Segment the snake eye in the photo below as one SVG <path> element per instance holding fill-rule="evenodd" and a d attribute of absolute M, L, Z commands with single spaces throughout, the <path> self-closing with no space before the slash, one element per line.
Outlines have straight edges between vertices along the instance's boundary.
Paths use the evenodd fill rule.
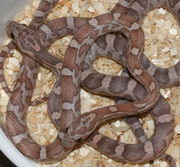
<path fill-rule="evenodd" d="M 10 36 L 12 39 L 15 39 L 15 36 L 11 31 Z"/>
<path fill-rule="evenodd" d="M 65 132 L 67 132 L 69 128 L 69 127 L 65 129 Z"/>
<path fill-rule="evenodd" d="M 82 138 L 79 139 L 75 141 L 78 143 L 82 141 Z"/>

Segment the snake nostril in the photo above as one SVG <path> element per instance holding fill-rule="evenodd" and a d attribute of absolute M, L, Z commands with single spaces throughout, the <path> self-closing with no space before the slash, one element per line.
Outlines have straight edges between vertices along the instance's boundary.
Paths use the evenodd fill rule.
<path fill-rule="evenodd" d="M 12 39 L 15 39 L 15 36 L 11 31 L 10 36 Z"/>

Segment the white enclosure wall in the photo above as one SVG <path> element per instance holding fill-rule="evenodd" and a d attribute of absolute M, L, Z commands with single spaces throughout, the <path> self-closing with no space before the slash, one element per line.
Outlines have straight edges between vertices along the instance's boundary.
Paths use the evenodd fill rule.
<path fill-rule="evenodd" d="M 5 26 L 6 28 L 6 25 L 7 21 L 11 20 L 17 15 L 19 11 L 25 8 L 25 6 L 32 2 L 32 0 L 0 0 L 0 46 L 2 45 L 2 41 L 7 37 Z M 21 167 L 36 167 L 37 165 L 23 156 L 12 144 L 8 138 L 6 136 L 4 132 L 4 124 L 0 118 L 0 149 L 16 166 Z"/>
<path fill-rule="evenodd" d="M 2 41 L 6 36 L 6 32 L 5 28 L 7 21 L 11 20 L 12 19 L 17 15 L 18 11 L 22 10 L 26 5 L 32 1 L 33 0 L 0 0 L 0 47 L 2 43 Z"/>

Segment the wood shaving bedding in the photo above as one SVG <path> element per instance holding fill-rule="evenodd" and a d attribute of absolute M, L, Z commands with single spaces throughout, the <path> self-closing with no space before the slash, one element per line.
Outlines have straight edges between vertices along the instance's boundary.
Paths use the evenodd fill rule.
<path fill-rule="evenodd" d="M 155 65 L 162 67 L 169 67 L 177 63 L 180 58 L 180 30 L 173 16 L 163 8 L 154 10 L 148 14 L 143 23 L 143 29 L 145 33 L 145 45 L 144 52 Z M 69 155 L 63 160 L 59 162 L 50 164 L 38 164 L 39 167 L 137 167 L 141 166 L 146 167 L 154 167 L 158 166 L 165 167 L 169 165 L 166 162 L 157 160 L 151 163 L 139 164 L 135 165 L 131 164 L 123 164 L 112 160 L 85 144 L 81 144 Z M 70 16 L 93 17 L 110 11 L 119 0 L 60 0 L 59 2 L 48 16 L 47 21 L 64 16 Z M 47 112 L 47 103 L 40 104 L 42 105 L 29 108 L 27 116 L 27 122 L 30 133 L 34 140 L 40 144 L 50 144 L 56 137 L 57 131 L 49 118 Z M 167 151 L 176 161 L 178 166 L 180 166 L 180 86 L 160 90 L 161 94 L 167 99 L 170 104 L 175 117 L 175 132 L 173 140 Z M 136 143 L 136 140 L 129 127 L 120 119 L 118 119 L 101 126 L 99 131 L 112 138 L 122 142 L 132 143 Z M 53 86 L 55 79 L 53 73 L 46 69 L 41 67 L 36 86 L 32 100 L 42 97 L 50 92 Z M 13 50 L 5 62 L 5 76 L 8 83 L 12 90 L 16 80 L 22 58 L 22 55 L 17 50 Z M 81 106 L 83 112 L 87 112 L 97 108 L 114 104 L 113 100 L 86 92 L 85 90 L 81 90 Z M 122 69 L 122 67 L 113 61 L 105 58 L 100 58 L 92 64 L 97 71 L 107 74 L 119 75 Z M 21 23 L 29 24 L 38 5 L 41 0 L 34 0 L 31 5 L 26 7 L 25 10 L 18 14 L 15 20 Z M 72 37 L 68 36 L 56 41 L 50 48 L 49 50 L 52 54 L 62 58 L 65 53 L 67 46 Z M 5 124 L 5 117 L 6 109 L 9 98 L 0 85 L 0 114 Z M 141 121 L 148 137 L 150 137 L 153 133 L 154 125 L 150 115 L 142 118 Z M 3 45 L 7 44 L 10 40 L 8 39 Z"/>

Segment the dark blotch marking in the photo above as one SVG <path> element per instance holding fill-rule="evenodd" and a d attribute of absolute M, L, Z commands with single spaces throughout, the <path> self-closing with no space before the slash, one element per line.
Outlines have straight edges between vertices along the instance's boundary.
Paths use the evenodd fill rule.
<path fill-rule="evenodd" d="M 51 3 L 47 1 L 43 1 L 43 3 L 40 3 L 39 8 L 38 6 L 38 10 L 44 12 L 45 14 L 48 10 L 49 12 L 50 6 L 51 8 Z"/>
<path fill-rule="evenodd" d="M 123 157 L 129 161 L 134 162 L 135 162 L 142 159 L 146 154 L 146 152 L 144 150 L 144 144 L 133 144 L 131 145 L 125 145 L 125 150 L 122 155 Z M 136 152 L 137 152 L 137 154 L 133 154 Z"/>
<path fill-rule="evenodd" d="M 109 86 L 109 90 L 113 93 L 115 94 L 119 94 L 125 91 L 127 87 L 129 80 L 129 78 L 116 76 L 114 78 L 113 76 Z"/>
<path fill-rule="evenodd" d="M 168 154 L 164 154 L 164 156 L 161 156 L 160 159 L 167 161 L 171 167 L 176 167 L 176 163 L 174 159 L 169 155 Z"/>
<path fill-rule="evenodd" d="M 140 0 L 136 0 L 137 3 L 144 8 L 147 8 L 147 2 L 150 0 L 142 0 L 144 1 Z"/>
<path fill-rule="evenodd" d="M 135 130 L 135 136 L 139 138 L 143 136 L 144 134 L 144 130 L 141 128 L 139 128 Z"/>
<path fill-rule="evenodd" d="M 172 8 L 174 8 L 174 6 L 180 1 L 178 0 L 169 0 L 169 3 Z"/>
<path fill-rule="evenodd" d="M 135 99 L 135 101 L 143 99 L 146 95 L 146 91 L 145 88 L 138 83 L 138 85 L 137 83 L 134 89 L 133 88 L 133 93 L 135 97 L 134 101 Z"/>
<path fill-rule="evenodd" d="M 177 75 L 180 76 L 180 62 L 174 66 L 175 70 Z"/>
<path fill-rule="evenodd" d="M 37 46 L 36 45 L 35 41 L 31 38 L 27 38 L 27 39 L 33 46 Z"/>
<path fill-rule="evenodd" d="M 166 100 L 161 96 L 160 95 L 159 101 L 153 109 L 153 112 L 151 112 L 153 118 L 154 117 L 158 117 L 164 114 L 169 114 L 170 112 L 170 107 Z"/>
<path fill-rule="evenodd" d="M 117 153 L 115 152 L 115 148 L 118 146 L 118 142 L 113 140 L 112 142 L 112 139 L 105 137 L 103 137 L 97 144 L 97 145 L 102 151 L 103 152 L 107 154 L 113 154 Z"/>
<path fill-rule="evenodd" d="M 83 85 L 87 85 L 85 87 L 88 89 L 93 90 L 98 88 L 102 86 L 101 84 L 105 76 L 101 75 L 103 74 L 95 73 L 91 73 L 93 74 L 89 74 L 82 82 Z"/>
<path fill-rule="evenodd" d="M 103 49 L 105 49 L 107 46 L 106 40 L 106 36 L 105 35 L 103 36 L 98 39 L 98 44 L 97 42 L 98 46 L 99 47 Z"/>
<path fill-rule="evenodd" d="M 147 69 L 150 65 L 150 62 L 148 58 L 143 54 L 142 57 L 141 63 L 143 67 L 147 70 Z"/>
<path fill-rule="evenodd" d="M 168 81 L 169 83 L 168 69 L 162 69 L 160 68 L 156 70 L 153 76 L 158 83 L 159 84 L 160 82 L 162 86 L 163 83 L 163 85 L 167 84 Z"/>
<path fill-rule="evenodd" d="M 159 154 L 161 151 L 162 153 L 162 148 L 166 148 L 167 146 L 166 142 L 164 139 L 163 141 L 161 137 L 155 137 L 157 138 L 152 138 L 151 142 L 153 143 L 153 148 L 154 156 L 158 156 L 156 155 Z"/>
<path fill-rule="evenodd" d="M 137 11 L 133 9 L 130 8 L 127 12 L 127 14 L 131 16 L 137 20 L 141 20 L 139 18 L 139 15 Z"/>
<path fill-rule="evenodd" d="M 130 125 L 135 123 L 139 121 L 140 120 L 136 117 L 132 117 L 134 116 L 130 117 L 132 116 L 128 117 L 125 118 L 125 119 L 128 124 L 130 124 Z"/>

